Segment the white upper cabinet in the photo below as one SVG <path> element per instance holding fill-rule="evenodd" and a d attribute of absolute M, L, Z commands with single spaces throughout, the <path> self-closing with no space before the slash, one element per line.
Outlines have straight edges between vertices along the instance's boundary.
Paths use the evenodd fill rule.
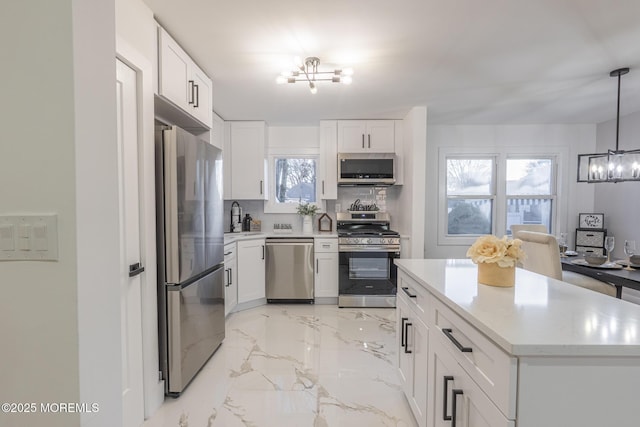
<path fill-rule="evenodd" d="M 395 153 L 395 120 L 342 120 L 337 122 L 338 128 L 338 151 L 341 153 Z"/>
<path fill-rule="evenodd" d="M 266 123 L 261 121 L 239 121 L 230 123 L 228 141 L 225 145 L 224 156 L 225 184 L 225 199 L 236 200 L 263 200 L 267 199 L 268 190 L 265 175 L 265 157 Z"/>
<path fill-rule="evenodd" d="M 162 28 L 158 26 L 158 94 L 197 120 L 207 128 L 211 128 L 212 120 L 212 81 L 195 63 L 170 35 Z"/>
<path fill-rule="evenodd" d="M 337 121 L 320 121 L 320 167 L 318 177 L 320 185 L 320 198 L 333 200 L 337 199 Z"/>

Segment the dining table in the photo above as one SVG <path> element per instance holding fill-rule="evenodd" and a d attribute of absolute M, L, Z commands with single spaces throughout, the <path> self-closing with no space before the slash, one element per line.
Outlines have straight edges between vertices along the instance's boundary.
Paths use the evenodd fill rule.
<path fill-rule="evenodd" d="M 616 287 L 616 297 L 621 299 L 623 287 L 631 288 L 640 291 L 640 267 L 629 270 L 622 268 L 608 268 L 605 266 L 590 265 L 584 261 L 584 257 L 579 256 L 568 256 L 560 258 L 563 271 L 571 271 L 591 277 L 604 282 L 610 283 Z M 627 264 L 622 260 L 620 267 Z"/>

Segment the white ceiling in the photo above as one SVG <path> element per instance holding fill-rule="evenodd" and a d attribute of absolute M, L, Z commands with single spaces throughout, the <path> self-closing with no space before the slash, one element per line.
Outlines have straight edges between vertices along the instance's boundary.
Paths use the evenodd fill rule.
<path fill-rule="evenodd" d="M 319 119 L 382 118 L 403 118 L 412 106 L 427 105 L 429 123 L 475 124 L 598 123 L 615 118 L 617 80 L 608 76 L 611 70 L 630 66 L 631 72 L 622 78 L 621 116 L 640 110 L 640 0 L 279 0 L 145 0 L 158 20 L 214 80 L 214 110 L 225 120 L 265 120 L 272 125 L 315 125 Z M 304 83 L 277 85 L 274 80 L 280 72 L 291 68 L 294 56 L 319 56 L 322 69 L 349 67 L 354 69 L 353 84 L 349 86 L 325 82 L 313 96 Z"/>

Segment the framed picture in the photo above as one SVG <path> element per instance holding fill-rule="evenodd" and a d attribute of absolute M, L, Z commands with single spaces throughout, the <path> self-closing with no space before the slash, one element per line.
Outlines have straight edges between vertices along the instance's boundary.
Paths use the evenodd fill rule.
<path fill-rule="evenodd" d="M 600 229 L 604 228 L 604 214 L 600 213 L 579 213 L 579 228 L 585 228 Z"/>
<path fill-rule="evenodd" d="M 318 220 L 318 230 L 321 231 L 332 231 L 332 220 L 325 212 Z"/>

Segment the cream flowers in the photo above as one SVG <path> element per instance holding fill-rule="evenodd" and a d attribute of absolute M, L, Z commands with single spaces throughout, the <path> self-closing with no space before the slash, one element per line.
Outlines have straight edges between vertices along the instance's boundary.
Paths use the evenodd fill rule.
<path fill-rule="evenodd" d="M 500 239 L 492 235 L 486 235 L 478 238 L 468 250 L 466 255 L 471 258 L 474 263 L 496 263 L 501 267 L 514 267 L 519 260 L 523 259 L 525 255 L 521 248 L 521 240 L 517 239 L 509 240 L 506 236 Z"/>

